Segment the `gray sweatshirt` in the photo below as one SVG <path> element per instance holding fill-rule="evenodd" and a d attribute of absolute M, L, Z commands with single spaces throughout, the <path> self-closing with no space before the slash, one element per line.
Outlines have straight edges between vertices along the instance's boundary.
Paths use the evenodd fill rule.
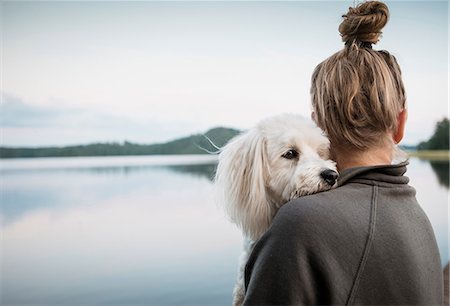
<path fill-rule="evenodd" d="M 284 205 L 276 215 L 270 228 L 256 244 L 245 269 L 245 281 L 246 293 L 244 305 L 442 305 L 443 285 L 440 257 L 433 230 L 427 217 L 417 202 L 415 196 L 415 189 L 408 185 L 409 180 L 405 175 L 407 162 L 395 165 L 351 168 L 341 172 L 338 188 L 325 192 L 299 198 Z"/>

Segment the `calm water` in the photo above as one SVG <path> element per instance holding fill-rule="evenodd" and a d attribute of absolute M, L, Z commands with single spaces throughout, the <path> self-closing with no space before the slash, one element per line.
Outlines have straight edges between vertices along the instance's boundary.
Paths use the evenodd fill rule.
<path fill-rule="evenodd" d="M 229 305 L 241 246 L 241 235 L 226 219 L 213 202 L 211 177 L 214 171 L 214 164 L 210 156 L 171 156 L 167 157 L 119 157 L 26 159 L 1 161 L 1 301 L 1 305 L 26 304 L 53 304 L 90 305 L 94 304 L 197 305 Z M 449 179 L 448 162 L 434 162 L 412 159 L 407 174 L 418 191 L 417 196 L 434 227 L 444 263 L 448 262 L 447 216 Z"/>

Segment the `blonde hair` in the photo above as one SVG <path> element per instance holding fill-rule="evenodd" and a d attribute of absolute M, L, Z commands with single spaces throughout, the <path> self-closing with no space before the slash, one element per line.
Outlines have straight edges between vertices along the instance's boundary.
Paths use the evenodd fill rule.
<path fill-rule="evenodd" d="M 380 144 L 386 141 L 388 134 L 396 130 L 399 113 L 406 107 L 406 97 L 400 68 L 394 56 L 386 51 L 379 51 L 372 49 L 371 45 L 377 43 L 381 34 L 381 30 L 387 23 L 389 16 L 389 9 L 384 3 L 377 1 L 363 2 L 355 8 L 350 8 L 339 27 L 342 39 L 345 43 L 344 49 L 334 54 L 317 66 L 313 72 L 311 89 L 312 105 L 315 115 L 316 122 L 326 133 L 333 145 L 362 151 Z"/>

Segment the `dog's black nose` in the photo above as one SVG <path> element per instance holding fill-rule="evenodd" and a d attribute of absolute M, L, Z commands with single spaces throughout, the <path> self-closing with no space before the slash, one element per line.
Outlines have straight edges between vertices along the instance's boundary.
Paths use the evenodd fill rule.
<path fill-rule="evenodd" d="M 338 177 L 339 176 L 337 172 L 329 169 L 328 169 L 321 172 L 320 175 L 328 185 L 333 186 L 335 183 Z"/>

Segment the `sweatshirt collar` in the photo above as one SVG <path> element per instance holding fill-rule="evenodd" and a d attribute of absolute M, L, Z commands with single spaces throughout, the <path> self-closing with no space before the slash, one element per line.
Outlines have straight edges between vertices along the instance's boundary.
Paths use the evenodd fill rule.
<path fill-rule="evenodd" d="M 377 181 L 394 184 L 406 184 L 409 182 L 409 178 L 402 175 L 407 171 L 406 167 L 409 163 L 408 161 L 404 161 L 397 164 L 357 167 L 348 168 L 341 171 L 338 180 L 338 186 L 341 186 L 352 181 L 362 180 Z"/>

